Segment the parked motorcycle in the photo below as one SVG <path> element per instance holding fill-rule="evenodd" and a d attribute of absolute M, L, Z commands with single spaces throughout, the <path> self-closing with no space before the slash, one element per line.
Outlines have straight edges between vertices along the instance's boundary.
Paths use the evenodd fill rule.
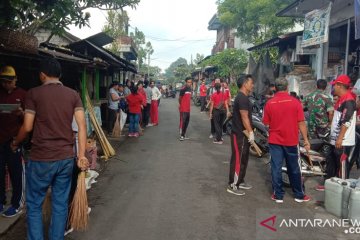
<path fill-rule="evenodd" d="M 331 150 L 331 146 L 327 139 L 326 135 L 325 138 L 314 139 L 310 139 L 311 149 L 309 153 L 300 145 L 303 145 L 302 141 L 300 141 L 299 154 L 299 159 L 301 170 L 301 172 L 304 177 L 325 176 L 326 174 L 326 157 L 330 150 Z M 284 160 L 282 168 L 282 178 L 284 186 L 290 187 L 290 181 L 288 176 L 286 163 Z M 269 172 L 271 173 L 271 165 L 270 160 L 267 163 Z"/>

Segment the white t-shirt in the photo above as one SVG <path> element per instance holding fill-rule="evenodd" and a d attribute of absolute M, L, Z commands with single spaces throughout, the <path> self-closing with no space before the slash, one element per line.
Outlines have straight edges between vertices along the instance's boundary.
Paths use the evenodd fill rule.
<path fill-rule="evenodd" d="M 115 94 L 117 96 L 118 96 L 118 92 L 113 88 L 111 88 L 109 92 L 109 109 L 116 110 L 118 110 L 119 106 L 119 100 L 115 101 L 112 100 L 112 96 L 110 95 Z"/>
<path fill-rule="evenodd" d="M 355 146 L 356 120 L 356 103 L 351 93 L 349 91 L 347 94 L 341 97 L 335 106 L 334 116 L 332 121 L 331 130 L 331 144 L 335 146 L 336 140 L 337 140 L 342 126 L 344 125 L 348 126 L 348 128 L 343 139 L 342 146 Z"/>

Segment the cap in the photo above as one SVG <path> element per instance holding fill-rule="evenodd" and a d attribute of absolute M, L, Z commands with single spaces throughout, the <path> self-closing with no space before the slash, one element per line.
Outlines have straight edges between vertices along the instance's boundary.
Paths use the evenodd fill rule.
<path fill-rule="evenodd" d="M 337 77 L 334 81 L 331 82 L 332 85 L 339 84 L 337 83 L 345 85 L 350 86 L 351 82 L 350 78 L 346 75 L 344 74 L 339 76 L 338 75 L 338 79 Z"/>
<path fill-rule="evenodd" d="M 3 80 L 12 80 L 16 78 L 16 74 L 14 68 L 11 66 L 5 66 L 0 69 L 0 79 Z"/>

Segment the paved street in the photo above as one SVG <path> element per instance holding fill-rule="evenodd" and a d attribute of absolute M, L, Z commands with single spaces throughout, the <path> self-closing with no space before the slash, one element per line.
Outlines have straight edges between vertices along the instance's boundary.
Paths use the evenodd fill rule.
<path fill-rule="evenodd" d="M 262 220 L 272 215 L 261 215 L 265 211 L 282 211 L 301 212 L 308 216 L 316 216 L 322 218 L 332 218 L 315 200 L 305 204 L 294 203 L 288 188 L 284 204 L 278 205 L 270 200 L 271 190 L 268 172 L 264 163 L 266 159 L 251 158 L 248 170 L 247 181 L 255 187 L 244 196 L 235 196 L 226 192 L 230 153 L 230 140 L 225 138 L 225 145 L 216 145 L 208 138 L 209 132 L 209 122 L 206 114 L 201 114 L 198 108 L 193 107 L 188 134 L 191 139 L 183 142 L 178 141 L 178 116 L 176 99 L 162 99 L 160 109 L 160 126 L 147 128 L 144 136 L 138 139 L 132 138 L 120 143 L 117 157 L 112 159 L 98 179 L 98 183 L 89 191 L 89 202 L 92 209 L 90 226 L 88 232 L 79 232 L 70 234 L 67 240 L 111 240 L 115 239 L 134 240 L 154 240 L 197 239 L 201 240 L 216 239 L 228 240 L 233 239 L 256 239 L 257 222 L 256 217 L 257 212 Z M 308 239 L 351 239 L 338 230 L 316 228 L 311 231 L 312 238 L 306 237 Z M 24 221 L 20 221 L 4 239 L 14 239 L 21 240 L 21 237 L 11 238 L 18 233 L 24 231 Z M 306 182 L 309 194 L 319 200 L 323 198 L 322 194 L 311 190 L 316 184 L 313 178 Z M 305 235 L 300 235 L 295 231 L 291 231 L 285 236 L 272 239 L 305 239 Z M 270 230 L 268 237 L 272 234 Z"/>

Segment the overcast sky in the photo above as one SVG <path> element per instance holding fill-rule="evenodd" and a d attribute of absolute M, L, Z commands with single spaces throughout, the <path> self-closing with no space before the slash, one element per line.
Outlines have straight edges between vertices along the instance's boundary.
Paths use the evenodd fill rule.
<path fill-rule="evenodd" d="M 197 53 L 207 55 L 211 54 L 211 50 L 216 40 L 216 32 L 207 30 L 209 20 L 216 12 L 217 7 L 214 0 L 142 0 L 136 9 L 127 9 L 130 20 L 131 30 L 136 27 L 145 33 L 146 39 L 152 43 L 155 52 L 151 57 L 151 65 L 156 65 L 164 70 L 173 62 L 180 57 L 183 57 L 190 61 L 192 53 L 194 58 Z M 75 27 L 70 27 L 70 32 L 80 38 L 84 38 L 100 32 L 106 21 L 106 12 L 95 9 L 90 9 L 91 16 L 90 21 L 91 28 L 87 28 L 79 29 Z"/>

